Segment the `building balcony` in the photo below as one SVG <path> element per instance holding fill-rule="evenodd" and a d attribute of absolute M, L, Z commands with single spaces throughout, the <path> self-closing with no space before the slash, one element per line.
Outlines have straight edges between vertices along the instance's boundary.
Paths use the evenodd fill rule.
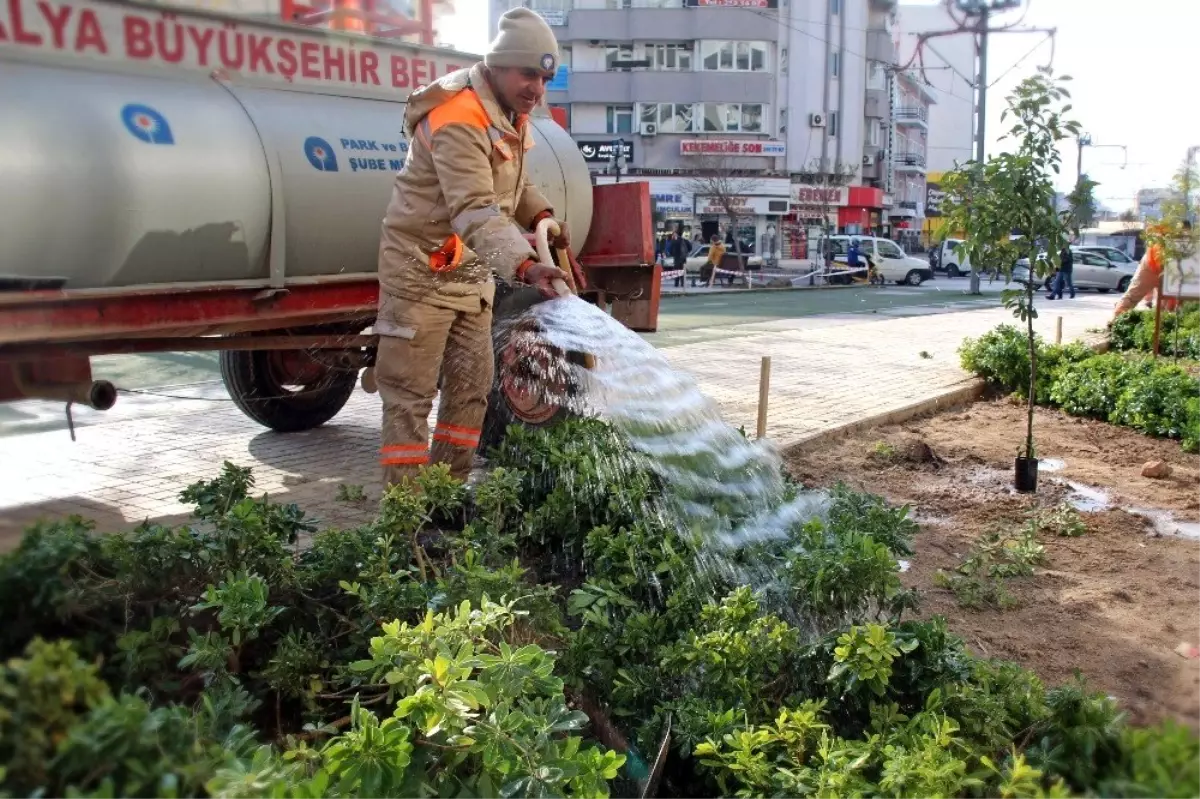
<path fill-rule="evenodd" d="M 553 27 L 559 41 L 566 44 L 575 41 L 631 41 L 652 36 L 655 42 L 691 41 L 709 39 L 727 39 L 777 42 L 781 36 L 777 12 L 771 9 L 753 9 L 722 7 L 695 7 L 679 5 L 672 7 L 587 8 L 576 6 L 564 14 L 563 24 Z"/>
<path fill-rule="evenodd" d="M 907 153 L 897 153 L 894 158 L 894 169 L 898 172 L 912 172 L 924 174 L 926 171 L 926 159 L 924 153 L 905 152 Z"/>
<path fill-rule="evenodd" d="M 918 106 L 906 106 L 894 109 L 892 115 L 897 126 L 908 127 L 915 127 L 928 130 L 928 113 L 926 108 Z"/>

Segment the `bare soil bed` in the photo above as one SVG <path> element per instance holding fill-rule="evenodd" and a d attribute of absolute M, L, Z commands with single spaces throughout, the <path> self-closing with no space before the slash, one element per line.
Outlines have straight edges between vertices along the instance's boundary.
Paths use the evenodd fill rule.
<path fill-rule="evenodd" d="M 976 403 L 965 410 L 862 432 L 828 444 L 795 446 L 786 455 L 790 472 L 808 486 L 829 486 L 839 481 L 910 505 L 921 527 L 905 582 L 923 593 L 922 616 L 942 615 L 978 654 L 1016 661 L 1037 673 L 1049 686 L 1071 681 L 1077 668 L 1093 687 L 1116 697 L 1136 723 L 1149 723 L 1170 717 L 1200 728 L 1200 661 L 1175 652 L 1181 643 L 1200 645 L 1200 540 L 1163 533 L 1152 521 L 1126 508 L 1167 511 L 1180 521 L 1200 522 L 1200 458 L 1183 453 L 1177 442 L 1154 440 L 1128 430 L 1039 408 L 1034 425 L 1039 456 L 1052 471 L 1042 470 L 1037 495 L 1017 495 L 1012 491 L 1013 459 L 1023 435 L 1025 410 L 1006 399 Z M 1007 610 L 967 609 L 935 581 L 939 568 L 952 573 L 980 536 L 1000 524 L 1020 524 L 1034 504 L 1049 507 L 1074 500 L 1088 531 L 1075 539 L 1042 534 L 1047 560 L 1031 577 L 1010 580 L 1007 587 L 1020 604 Z M 1156 480 L 1141 476 L 1144 463 L 1161 459 L 1173 465 L 1173 476 Z M 1102 489 L 1108 500 L 1096 502 L 1089 489 Z"/>

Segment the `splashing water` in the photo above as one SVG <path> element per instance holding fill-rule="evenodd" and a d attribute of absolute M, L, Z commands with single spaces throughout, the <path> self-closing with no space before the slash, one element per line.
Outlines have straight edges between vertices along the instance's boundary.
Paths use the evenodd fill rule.
<path fill-rule="evenodd" d="M 718 549 L 734 549 L 785 536 L 791 526 L 820 514 L 829 505 L 824 492 L 797 492 L 785 482 L 780 454 L 769 442 L 752 441 L 722 420 L 717 404 L 701 392 L 692 377 L 673 369 L 657 349 L 597 307 L 572 296 L 538 304 L 518 318 L 497 328 L 497 349 L 511 346 L 528 353 L 551 347 L 570 353 L 588 353 L 596 359 L 592 370 L 557 356 L 524 358 L 527 384 L 522 389 L 540 392 L 545 402 L 561 405 L 581 415 L 597 415 L 609 421 L 628 441 L 635 455 L 662 479 L 682 526 Z M 713 567 L 727 572 L 734 567 L 714 553 Z M 737 567 L 742 578 L 749 577 L 744 565 Z M 573 391 L 562 388 L 573 384 L 582 390 Z"/>

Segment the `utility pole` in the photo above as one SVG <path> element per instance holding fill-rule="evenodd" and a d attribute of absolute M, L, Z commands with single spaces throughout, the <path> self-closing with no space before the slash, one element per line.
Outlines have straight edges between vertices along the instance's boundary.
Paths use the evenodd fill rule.
<path fill-rule="evenodd" d="M 1077 185 L 1081 184 L 1083 177 L 1083 170 L 1082 166 L 1083 148 L 1092 144 L 1092 140 L 1090 134 L 1080 134 L 1077 138 Z"/>
<path fill-rule="evenodd" d="M 989 5 L 982 4 L 979 11 L 979 22 L 977 28 L 979 37 L 978 54 L 978 93 L 976 143 L 976 161 L 982 164 L 985 159 L 985 132 L 987 89 L 988 30 L 989 14 Z M 978 275 L 973 268 L 972 273 L 972 293 L 978 293 Z"/>
<path fill-rule="evenodd" d="M 976 88 L 977 96 L 975 142 L 975 160 L 981 165 L 985 160 L 987 99 L 988 83 L 987 69 L 989 26 L 992 11 L 1004 11 L 1019 7 L 1022 0 L 952 0 L 959 10 L 969 17 L 976 18 L 977 22 L 974 31 L 978 38 L 978 66 L 976 74 L 977 83 Z M 980 295 L 980 276 L 977 267 L 972 264 L 968 294 Z"/>
<path fill-rule="evenodd" d="M 979 7 L 979 20 L 977 28 L 979 38 L 977 79 L 978 83 L 978 99 L 976 115 L 976 161 L 982 165 L 985 160 L 985 151 L 986 107 L 988 83 L 987 71 L 989 8 L 986 2 Z M 972 263 L 969 278 L 969 295 L 981 295 L 981 280 L 978 268 Z"/>

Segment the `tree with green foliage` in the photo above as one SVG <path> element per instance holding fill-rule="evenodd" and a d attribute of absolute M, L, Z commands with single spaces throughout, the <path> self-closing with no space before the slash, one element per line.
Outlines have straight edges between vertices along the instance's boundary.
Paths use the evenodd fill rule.
<path fill-rule="evenodd" d="M 1076 239 L 1080 236 L 1082 230 L 1094 226 L 1098 212 L 1098 202 L 1095 195 L 1095 190 L 1100 184 L 1085 174 L 1080 177 L 1075 187 L 1066 198 L 1068 204 L 1067 215 L 1068 224 Z"/>
<path fill-rule="evenodd" d="M 1064 102 L 1070 97 L 1062 83 L 1071 80 L 1067 75 L 1055 79 L 1048 70 L 1023 80 L 1007 99 L 1008 106 L 1001 118 L 1014 120 L 1001 142 L 1008 142 L 1010 149 L 988 159 L 985 163 L 972 162 L 946 175 L 942 182 L 949 198 L 944 207 L 949 227 L 964 230 L 963 257 L 982 267 L 991 267 L 1009 276 L 1017 259 L 1028 258 L 1029 276 L 1023 290 L 1005 290 L 1002 301 L 1026 325 L 1030 359 L 1026 437 L 1018 455 L 1031 459 L 1035 458 L 1033 427 L 1037 362 L 1033 321 L 1038 315 L 1033 301 L 1036 288 L 1058 267 L 1061 252 L 1068 242 L 1068 223 L 1055 209 L 1054 176 L 1062 169 L 1058 143 L 1079 132 L 1079 124 L 1065 116 L 1072 106 Z"/>

